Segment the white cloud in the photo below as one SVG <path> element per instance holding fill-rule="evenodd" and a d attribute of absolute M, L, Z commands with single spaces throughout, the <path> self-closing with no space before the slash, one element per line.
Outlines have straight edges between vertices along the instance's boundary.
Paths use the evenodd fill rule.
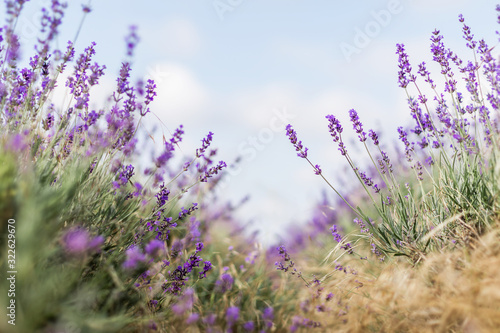
<path fill-rule="evenodd" d="M 157 97 L 152 105 L 155 113 L 162 118 L 167 118 L 177 122 L 181 122 L 193 117 L 199 117 L 207 107 L 210 102 L 209 93 L 193 72 L 189 69 L 178 63 L 165 63 L 152 64 L 153 71 L 149 71 L 150 75 L 154 77 L 154 74 L 161 73 L 161 80 L 156 80 L 157 88 Z"/>
<path fill-rule="evenodd" d="M 273 110 L 286 108 L 290 114 L 295 114 L 302 103 L 298 87 L 292 83 L 284 82 L 275 82 L 263 86 L 256 89 L 244 91 L 235 96 L 230 103 L 231 114 L 235 121 L 239 123 L 248 125 L 254 128 L 260 128 L 269 126 L 269 122 L 275 115 Z"/>
<path fill-rule="evenodd" d="M 162 54 L 177 56 L 192 56 L 197 54 L 201 47 L 201 39 L 197 28 L 193 22 L 186 19 L 179 19 L 181 18 L 169 21 L 155 31 L 154 35 L 162 37 L 156 40 L 156 45 Z"/>

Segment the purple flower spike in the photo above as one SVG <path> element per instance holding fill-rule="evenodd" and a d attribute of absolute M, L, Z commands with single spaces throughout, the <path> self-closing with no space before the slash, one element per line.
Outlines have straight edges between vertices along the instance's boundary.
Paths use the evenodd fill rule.
<path fill-rule="evenodd" d="M 151 240 L 146 246 L 145 249 L 146 253 L 152 257 L 155 257 L 160 254 L 164 252 L 165 250 L 164 242 L 160 241 L 161 240 L 153 239 L 155 240 Z"/>
<path fill-rule="evenodd" d="M 378 146 L 379 145 L 378 136 L 373 130 L 370 130 L 368 136 L 369 134 L 369 136 L 372 140 L 374 144 Z"/>
<path fill-rule="evenodd" d="M 172 311 L 175 314 L 179 316 L 183 315 L 187 312 L 192 310 L 194 303 L 194 290 L 191 288 L 187 288 L 183 294 L 178 298 L 178 302 L 171 307 Z"/>
<path fill-rule="evenodd" d="M 183 219 L 185 217 L 189 215 L 197 209 L 198 209 L 198 205 L 197 203 L 193 203 L 192 206 L 187 209 L 186 210 L 183 206 L 181 209 L 181 212 L 179 212 L 179 219 Z"/>
<path fill-rule="evenodd" d="M 333 225 L 330 229 L 334 238 L 335 241 L 339 243 L 342 241 L 342 237 L 339 232 L 338 227 L 335 225 Z"/>
<path fill-rule="evenodd" d="M 412 69 L 409 62 L 407 53 L 406 53 L 404 48 L 404 44 L 397 44 L 397 49 L 396 53 L 399 57 L 398 62 L 399 71 L 398 73 L 399 87 L 406 88 L 410 82 L 415 82 L 416 76 L 411 73 Z"/>
<path fill-rule="evenodd" d="M 144 261 L 145 260 L 145 256 L 139 248 L 134 246 L 134 247 L 129 248 L 126 252 L 127 259 L 126 260 L 123 264 L 123 268 L 128 269 L 135 269 L 138 265 L 139 263 Z"/>
<path fill-rule="evenodd" d="M 285 272 L 286 272 L 294 267 L 294 263 L 292 260 L 285 247 L 282 245 L 277 248 L 279 254 L 282 258 L 284 262 L 277 262 L 276 261 L 275 266 L 277 266 L 277 270 L 281 270 Z"/>
<path fill-rule="evenodd" d="M 210 270 L 212 269 L 212 265 L 210 261 L 204 261 L 204 267 L 202 272 L 199 272 L 200 277 L 199 278 L 201 279 L 206 278 L 206 273 Z"/>
<path fill-rule="evenodd" d="M 206 171 L 201 175 L 199 177 L 200 182 L 207 182 L 207 179 L 212 177 L 218 174 L 222 169 L 227 167 L 227 164 L 223 161 L 219 161 L 218 165 L 217 165 L 214 167 L 212 167 Z"/>
<path fill-rule="evenodd" d="M 289 123 L 286 127 L 286 136 L 289 137 L 290 142 L 294 145 L 295 149 L 299 152 L 297 155 L 302 158 L 307 158 L 307 154 L 308 148 L 304 148 L 301 141 L 298 141 L 296 132 Z"/>
<path fill-rule="evenodd" d="M 360 140 L 362 142 L 366 141 L 366 134 L 363 130 L 362 124 L 360 120 L 359 119 L 357 112 L 353 109 L 352 108 L 349 112 L 351 122 L 353 123 L 353 128 L 356 132 L 357 133 Z"/>
<path fill-rule="evenodd" d="M 238 320 L 239 316 L 239 308 L 235 306 L 231 306 L 233 307 L 229 307 L 226 312 L 226 319 L 227 323 L 231 326 Z"/>
<path fill-rule="evenodd" d="M 329 123 L 328 128 L 329 126 L 329 131 L 332 137 L 334 142 L 338 142 L 341 141 L 341 134 L 343 130 L 339 120 L 335 117 L 332 115 L 327 115 L 326 118 L 328 119 Z"/>
<path fill-rule="evenodd" d="M 213 138 L 213 133 L 211 132 L 209 132 L 207 136 L 207 137 L 202 139 L 202 147 L 196 150 L 196 157 L 201 157 L 208 148 L 210 145 Z"/>
<path fill-rule="evenodd" d="M 274 309 L 271 307 L 267 307 L 263 312 L 262 317 L 268 329 L 269 329 L 273 326 L 274 314 Z"/>
<path fill-rule="evenodd" d="M 409 162 L 410 162 L 414 159 L 412 157 L 412 153 L 414 150 L 414 145 L 408 141 L 407 134 L 407 132 L 402 128 L 404 127 L 398 127 L 399 139 L 404 143 L 405 147 L 405 154 L 408 161 Z"/>
<path fill-rule="evenodd" d="M 472 50 L 476 48 L 477 44 L 476 40 L 475 42 L 474 40 L 474 36 L 471 32 L 471 31 L 470 27 L 465 24 L 464 21 L 465 21 L 463 16 L 461 13 L 459 16 L 459 22 L 463 23 L 463 33 L 464 33 L 463 37 L 467 42 L 466 44 L 468 48 L 472 49 Z"/>
<path fill-rule="evenodd" d="M 226 273 L 222 274 L 219 280 L 217 280 L 215 284 L 218 291 L 223 294 L 230 290 L 233 286 L 234 280 L 230 274 Z"/>
<path fill-rule="evenodd" d="M 246 322 L 243 326 L 244 330 L 248 332 L 253 332 L 255 328 L 255 326 L 253 322 L 251 321 Z"/>
<path fill-rule="evenodd" d="M 155 91 L 156 87 L 157 87 L 153 80 L 152 79 L 148 79 L 146 86 L 146 91 L 145 102 L 143 102 L 147 105 L 153 101 L 155 96 L 157 96 L 157 94 Z"/>
<path fill-rule="evenodd" d="M 98 252 L 100 248 L 104 241 L 104 238 L 101 236 L 97 236 L 91 239 L 89 233 L 85 230 L 80 228 L 76 228 L 70 230 L 64 235 L 62 240 L 64 247 L 69 253 L 74 254 L 82 254 L 88 252 Z"/>
<path fill-rule="evenodd" d="M 321 175 L 322 171 L 319 165 L 315 165 L 315 174 L 317 175 Z"/>
<path fill-rule="evenodd" d="M 137 28 L 137 26 L 133 25 L 129 27 L 130 32 L 128 36 L 125 38 L 127 49 L 127 56 L 131 57 L 133 56 L 133 52 L 140 39 L 139 38 L 136 32 Z"/>

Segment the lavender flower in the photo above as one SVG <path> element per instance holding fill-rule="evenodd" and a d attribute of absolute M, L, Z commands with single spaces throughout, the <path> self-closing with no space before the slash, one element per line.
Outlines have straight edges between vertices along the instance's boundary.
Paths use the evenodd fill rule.
<path fill-rule="evenodd" d="M 120 172 L 117 176 L 117 180 L 112 182 L 115 189 L 119 189 L 121 187 L 126 185 L 130 180 L 130 179 L 134 174 L 134 167 L 131 165 L 129 165 L 125 167 L 122 166 L 122 168 Z"/>
<path fill-rule="evenodd" d="M 139 105 L 140 115 L 143 116 L 150 112 L 148 105 L 153 101 L 155 96 L 157 96 L 155 90 L 157 86 L 156 85 L 152 79 L 148 79 L 146 86 L 146 94 L 145 98 L 144 103 L 145 106 Z"/>
<path fill-rule="evenodd" d="M 420 161 L 417 161 L 417 163 L 415 167 L 417 173 L 417 177 L 419 180 L 423 180 L 423 170 L 422 172 L 423 167 Z"/>
<path fill-rule="evenodd" d="M 119 74 L 119 76 L 116 81 L 117 81 L 117 90 L 116 92 L 120 95 L 129 91 L 130 90 L 128 78 L 130 77 L 130 73 L 131 69 L 130 64 L 127 62 L 123 62 Z M 115 95 L 114 98 L 116 103 L 119 101 L 119 97 Z"/>
<path fill-rule="evenodd" d="M 411 144 L 408 140 L 406 131 L 404 131 L 403 127 L 398 127 L 399 139 L 404 143 L 405 147 L 405 154 L 408 161 L 409 162 L 411 162 L 413 159 L 411 155 L 414 150 L 413 144 Z"/>
<path fill-rule="evenodd" d="M 196 255 L 197 254 L 192 254 L 187 261 L 183 265 L 179 265 L 174 271 L 169 273 L 169 277 L 166 283 L 163 284 L 162 287 L 165 292 L 169 292 L 170 294 L 177 295 L 182 289 L 188 279 L 187 275 L 192 272 L 195 267 L 199 267 L 200 263 L 202 262 L 202 258 Z"/>
<path fill-rule="evenodd" d="M 144 261 L 145 260 L 145 256 L 139 248 L 135 246 L 132 247 L 126 250 L 126 256 L 127 258 L 123 264 L 123 268 L 128 269 L 135 269 L 138 265 L 139 263 Z"/>
<path fill-rule="evenodd" d="M 154 258 L 155 257 L 159 255 L 165 251 L 165 247 L 164 242 L 155 239 L 153 240 L 152 240 L 146 245 L 145 250 L 147 254 Z"/>
<path fill-rule="evenodd" d="M 172 311 L 178 316 L 182 316 L 183 315 L 187 312 L 192 310 L 194 303 L 194 290 L 191 288 L 187 288 L 183 294 L 178 298 L 178 302 L 171 307 Z"/>
<path fill-rule="evenodd" d="M 88 108 L 89 94 L 89 90 L 91 86 L 98 84 L 98 80 L 100 76 L 104 75 L 105 66 L 100 67 L 96 62 L 93 66 L 90 64 L 92 57 L 95 53 L 94 48 L 96 44 L 93 41 L 90 46 L 85 49 L 84 53 L 81 54 L 77 61 L 73 75 L 68 78 L 65 85 L 70 88 L 70 92 L 74 97 L 76 101 L 75 108 L 77 109 Z M 86 72 L 90 70 L 90 75 Z"/>
<path fill-rule="evenodd" d="M 415 82 L 416 76 L 411 73 L 412 69 L 409 62 L 407 53 L 406 53 L 404 48 L 404 44 L 397 44 L 397 49 L 396 53 L 399 57 L 398 62 L 399 71 L 398 73 L 399 87 L 406 88 L 410 82 Z"/>
<path fill-rule="evenodd" d="M 190 220 L 189 233 L 191 237 L 191 241 L 199 241 L 201 234 L 200 230 L 199 229 L 200 225 L 200 221 L 197 221 L 195 216 L 194 218 L 194 216 L 190 218 Z"/>
<path fill-rule="evenodd" d="M 353 254 L 353 250 L 351 245 L 350 243 L 346 243 L 342 245 L 341 244 L 340 248 L 345 250 L 348 254 Z"/>
<path fill-rule="evenodd" d="M 288 253 L 284 246 L 282 245 L 277 248 L 279 254 L 282 258 L 284 260 L 285 264 L 282 262 L 276 262 L 274 266 L 278 266 L 276 270 L 282 270 L 286 273 L 289 269 L 294 267 L 294 263 Z"/>
<path fill-rule="evenodd" d="M 367 185 L 368 187 L 372 187 L 374 183 L 372 182 L 374 181 L 363 172 L 359 172 L 359 175 L 362 180 L 366 186 Z"/>
<path fill-rule="evenodd" d="M 436 86 L 430 75 L 430 72 L 427 70 L 425 61 L 424 63 L 423 61 L 420 65 L 419 63 L 419 68 L 418 72 L 421 76 L 425 78 L 425 82 L 429 83 L 431 87 L 431 89 L 435 89 L 436 87 Z"/>
<path fill-rule="evenodd" d="M 372 140 L 374 144 L 374 145 L 378 146 L 379 145 L 378 136 L 373 130 L 370 130 L 368 136 L 369 134 L 369 136 Z"/>
<path fill-rule="evenodd" d="M 216 318 L 217 318 L 215 314 L 210 314 L 205 317 L 204 317 L 202 321 L 209 326 L 213 326 L 215 323 Z"/>
<path fill-rule="evenodd" d="M 104 239 L 101 235 L 91 238 L 89 234 L 86 230 L 79 228 L 74 228 L 66 232 L 63 237 L 62 240 L 64 248 L 71 254 L 79 254 L 97 252 L 101 249 L 100 248 L 104 241 Z"/>
<path fill-rule="evenodd" d="M 171 256 L 174 257 L 178 256 L 182 251 L 183 249 L 183 244 L 181 240 L 176 239 L 172 244 L 171 249 Z"/>
<path fill-rule="evenodd" d="M 239 317 L 239 308 L 235 306 L 231 306 L 233 307 L 229 307 L 226 311 L 226 320 L 229 326 L 231 326 L 238 321 Z"/>
<path fill-rule="evenodd" d="M 131 57 L 133 56 L 133 52 L 136 46 L 140 40 L 136 32 L 137 30 L 137 26 L 133 25 L 132 24 L 129 28 L 129 35 L 127 35 L 125 39 L 127 48 L 127 56 Z"/>
<path fill-rule="evenodd" d="M 186 320 L 186 324 L 189 325 L 196 323 L 199 319 L 199 314 L 197 313 L 193 313 L 191 314 L 190 314 Z"/>
<path fill-rule="evenodd" d="M 146 86 L 146 91 L 145 102 L 143 102 L 147 105 L 151 103 L 154 99 L 155 96 L 157 96 L 155 90 L 157 86 L 156 85 L 152 79 L 148 79 Z"/>
<path fill-rule="evenodd" d="M 192 206 L 187 209 L 186 210 L 183 206 L 181 209 L 181 212 L 179 212 L 179 219 L 183 219 L 185 217 L 189 215 L 197 209 L 198 209 L 198 205 L 197 203 L 193 203 Z"/>
<path fill-rule="evenodd" d="M 332 115 L 327 115 L 326 118 L 328 119 L 329 123 L 328 128 L 329 126 L 329 131 L 332 137 L 334 142 L 338 142 L 341 141 L 341 134 L 343 130 L 339 120 L 335 117 Z"/>
<path fill-rule="evenodd" d="M 218 165 L 215 166 L 210 168 L 201 175 L 199 177 L 200 182 L 207 182 L 208 178 L 210 178 L 218 174 L 222 169 L 227 167 L 227 164 L 223 161 L 219 161 Z"/>
<path fill-rule="evenodd" d="M 359 226 L 361 233 L 367 233 L 369 232 L 369 228 L 366 225 L 362 219 L 356 218 L 352 221 Z"/>
<path fill-rule="evenodd" d="M 217 280 L 215 284 L 217 291 L 223 294 L 230 290 L 231 290 L 232 286 L 233 286 L 234 280 L 230 274 L 226 273 L 225 273 L 221 275 L 219 280 Z"/>
<path fill-rule="evenodd" d="M 253 332 L 255 328 L 255 325 L 253 321 L 250 321 L 246 322 L 243 326 L 244 330 L 248 332 Z"/>
<path fill-rule="evenodd" d="M 342 237 L 339 232 L 338 227 L 335 225 L 334 225 L 330 228 L 330 232 L 331 231 L 335 241 L 337 241 L 339 244 L 342 240 Z"/>
<path fill-rule="evenodd" d="M 433 60 L 441 65 L 441 74 L 449 76 L 451 71 L 450 65 L 448 59 L 448 53 L 442 41 L 443 37 L 437 29 L 433 31 L 431 38 L 431 52 L 433 55 Z"/>
<path fill-rule="evenodd" d="M 341 137 L 341 133 L 343 129 L 338 119 L 336 118 L 332 115 L 327 115 L 326 118 L 328 119 L 329 123 L 328 128 L 329 126 L 329 131 L 332 137 L 334 142 L 338 142 L 338 149 L 344 157 L 347 153 L 347 151 L 343 142 L 342 141 Z"/>
<path fill-rule="evenodd" d="M 307 154 L 308 148 L 304 148 L 301 141 L 298 141 L 297 137 L 296 132 L 289 123 L 286 127 L 286 135 L 294 146 L 296 150 L 297 151 L 298 151 L 297 155 L 302 158 L 307 158 Z"/>
<path fill-rule="evenodd" d="M 213 138 L 213 133 L 211 132 L 209 132 L 207 136 L 208 137 L 203 138 L 202 141 L 202 147 L 196 150 L 196 157 L 200 157 L 203 156 L 203 155 L 210 145 Z"/>
<path fill-rule="evenodd" d="M 358 135 L 359 138 L 361 142 L 365 142 L 367 138 L 366 139 L 366 134 L 363 130 L 362 124 L 360 120 L 359 119 L 357 112 L 353 109 L 352 108 L 349 112 L 351 123 L 352 121 L 353 127 L 353 128 Z"/>
<path fill-rule="evenodd" d="M 321 175 L 322 171 L 319 165 L 317 163 L 314 167 L 315 171 L 316 176 L 317 175 Z"/>
<path fill-rule="evenodd" d="M 210 270 L 212 269 L 212 265 L 210 261 L 205 261 L 203 271 L 199 273 L 200 277 L 199 278 L 201 279 L 206 278 L 206 273 Z"/>
<path fill-rule="evenodd" d="M 463 37 L 467 42 L 467 47 L 473 50 L 476 48 L 478 42 L 474 41 L 474 36 L 471 32 L 470 27 L 465 24 L 464 21 L 465 21 L 463 15 L 461 14 L 459 14 L 459 22 L 463 23 L 463 33 L 464 33 Z"/>
<path fill-rule="evenodd" d="M 91 12 L 91 7 L 87 6 L 89 5 L 82 4 L 82 11 L 87 14 Z"/>
<path fill-rule="evenodd" d="M 274 314 L 274 310 L 272 307 L 269 307 L 265 308 L 262 314 L 262 318 L 264 322 L 268 329 L 271 329 L 272 325 L 273 327 Z"/>

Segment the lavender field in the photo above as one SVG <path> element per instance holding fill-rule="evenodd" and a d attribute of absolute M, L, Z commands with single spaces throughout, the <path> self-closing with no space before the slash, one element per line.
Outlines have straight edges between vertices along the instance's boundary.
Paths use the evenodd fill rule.
<path fill-rule="evenodd" d="M 240 143 L 240 151 L 249 161 L 261 154 L 284 175 L 296 165 L 306 165 L 308 188 L 318 194 L 309 200 L 310 213 L 306 220 L 257 229 L 246 212 L 247 198 L 231 192 L 230 181 L 244 174 L 241 155 L 232 156 L 218 147 L 218 132 L 207 127 L 200 136 L 198 132 L 214 115 L 197 118 L 169 95 L 178 111 L 173 118 L 185 116 L 187 124 L 197 123 L 195 129 L 160 117 L 155 105 L 166 92 L 161 69 L 146 77 L 133 70 L 141 49 L 141 28 L 133 25 L 126 31 L 101 31 L 122 43 L 124 53 L 114 53 L 115 64 L 101 63 L 98 43 L 84 44 L 87 18 L 95 13 L 90 3 L 81 5 L 75 31 L 63 32 L 67 3 L 51 0 L 34 16 L 29 1 L 5 1 L 0 32 L 0 301 L 1 309 L 0 332 L 82 333 L 87 332 L 500 332 L 500 227 L 499 220 L 500 166 L 495 163 L 500 150 L 500 62 L 497 39 L 485 40 L 469 25 L 466 12 L 456 17 L 456 35 L 462 37 L 463 49 L 459 52 L 450 47 L 438 24 L 425 42 L 432 63 L 417 58 L 402 41 L 393 46 L 394 85 L 402 92 L 406 121 L 398 125 L 392 141 L 385 127 L 363 118 L 364 112 L 351 107 L 322 114 L 322 128 L 302 132 L 307 117 L 295 117 L 292 111 L 277 110 L 259 133 Z M 360 43 L 375 21 L 381 28 L 403 9 L 398 1 L 388 1 L 384 9 L 371 13 L 371 19 L 352 41 L 338 44 L 346 63 L 370 49 Z M 265 145 L 278 136 L 286 143 L 287 160 L 265 153 Z M 213 1 L 214 12 L 221 21 L 244 3 Z M 500 4 L 489 8 L 497 19 L 483 23 L 495 31 L 500 23 Z M 324 149 L 314 146 L 321 131 L 334 158 L 323 156 Z M 36 38 L 27 39 L 26 16 L 36 19 Z M 301 191 L 299 177 L 288 177 L 286 192 Z M 223 135 L 222 142 L 239 140 L 228 132 Z M 219 118 L 220 127 L 232 127 L 230 123 Z M 268 236 L 274 226 L 278 235 Z"/>

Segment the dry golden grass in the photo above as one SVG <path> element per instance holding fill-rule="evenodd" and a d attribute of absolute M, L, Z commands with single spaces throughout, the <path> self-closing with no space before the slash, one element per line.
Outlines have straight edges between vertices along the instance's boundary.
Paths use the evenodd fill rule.
<path fill-rule="evenodd" d="M 322 323 L 323 328 L 315 331 L 336 332 L 474 332 L 500 332 L 500 225 L 493 230 L 472 242 L 467 247 L 441 253 L 429 254 L 425 260 L 416 267 L 404 261 L 395 261 L 377 266 L 368 264 L 358 267 L 356 275 L 335 271 L 334 278 L 321 285 L 324 289 L 323 293 L 331 291 L 337 296 L 326 304 L 327 308 L 326 312 L 311 311 L 303 316 Z M 314 295 L 311 300 L 317 305 L 322 303 L 321 298 L 314 301 Z"/>

